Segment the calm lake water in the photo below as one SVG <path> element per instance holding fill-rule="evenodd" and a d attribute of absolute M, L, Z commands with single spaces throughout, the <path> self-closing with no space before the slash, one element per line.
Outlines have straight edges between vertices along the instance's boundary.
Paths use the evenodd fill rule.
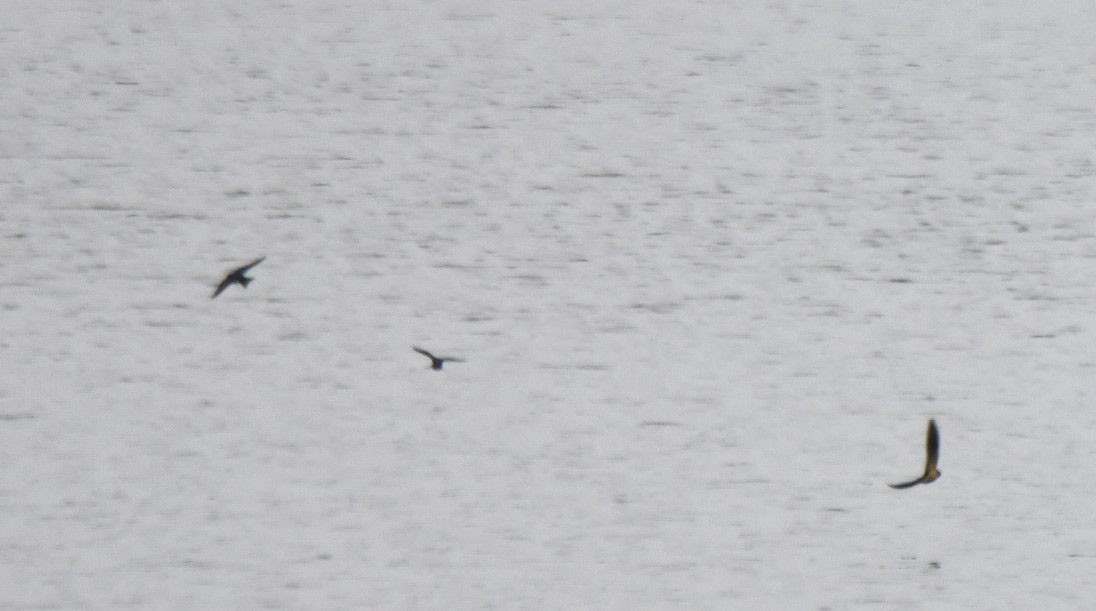
<path fill-rule="evenodd" d="M 1096 531 L 1086 484 L 1096 478 L 1092 305 L 1096 300 L 1092 133 L 1096 126 L 1092 4 L 1046 7 L 1008 1 L 967 6 L 759 2 L 525 2 L 79 3 L 10 3 L 0 37 L 0 358 L 0 606 L 8 608 L 413 608 L 1080 608 L 1095 598 Z M 940 424 L 942 479 L 899 492 L 885 486 L 921 473 L 926 419 Z M 208 297 L 225 272 L 265 254 L 250 286 Z M 464 358 L 434 373 L 411 345 Z"/>

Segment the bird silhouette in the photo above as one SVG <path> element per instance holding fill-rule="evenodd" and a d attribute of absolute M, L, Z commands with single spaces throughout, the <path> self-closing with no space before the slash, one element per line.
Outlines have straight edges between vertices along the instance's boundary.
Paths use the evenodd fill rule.
<path fill-rule="evenodd" d="M 419 347 L 413 346 L 414 351 L 427 357 L 431 360 L 430 369 L 439 371 L 442 370 L 444 362 L 464 362 L 463 359 L 452 357 L 439 357 Z"/>
<path fill-rule="evenodd" d="M 253 279 L 245 275 L 248 270 L 265 260 L 265 256 L 259 258 L 248 264 L 232 271 L 223 279 L 212 294 L 211 299 L 216 297 L 233 284 L 239 284 L 245 288 Z"/>
<path fill-rule="evenodd" d="M 887 484 L 891 487 L 897 489 L 903 489 L 911 487 L 918 484 L 927 484 L 933 482 L 941 476 L 941 472 L 937 468 L 937 464 L 939 456 L 939 434 L 934 419 L 929 420 L 926 439 L 926 460 L 925 469 L 923 475 L 915 480 L 899 484 Z"/>

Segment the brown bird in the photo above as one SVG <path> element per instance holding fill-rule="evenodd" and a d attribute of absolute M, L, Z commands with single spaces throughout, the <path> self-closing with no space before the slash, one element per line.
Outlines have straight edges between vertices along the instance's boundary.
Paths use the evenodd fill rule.
<path fill-rule="evenodd" d="M 926 461 L 924 473 L 920 478 L 909 482 L 898 484 L 888 484 L 891 488 L 900 489 L 908 488 L 918 484 L 927 484 L 933 482 L 941 476 L 941 472 L 937 468 L 937 464 L 939 456 L 939 434 L 934 420 L 930 419 L 928 425 L 926 443 Z"/>
<path fill-rule="evenodd" d="M 441 371 L 445 362 L 464 362 L 462 359 L 453 357 L 438 357 L 423 349 L 413 346 L 414 351 L 427 357 L 431 360 L 430 369 Z"/>
<path fill-rule="evenodd" d="M 232 271 L 221 281 L 212 295 L 210 299 L 215 298 L 227 288 L 233 284 L 239 284 L 245 288 L 254 279 L 244 275 L 248 270 L 265 260 L 265 256 L 259 258 L 248 264 Z"/>

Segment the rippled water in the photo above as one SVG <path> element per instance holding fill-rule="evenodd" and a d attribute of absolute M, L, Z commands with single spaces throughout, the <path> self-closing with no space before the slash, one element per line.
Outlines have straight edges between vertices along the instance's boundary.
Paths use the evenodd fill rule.
<path fill-rule="evenodd" d="M 1091 519 L 1094 294 L 1093 169 L 1093 6 L 1043 8 L 1010 1 L 964 6 L 697 2 L 675 3 L 160 3 L 11 4 L 0 36 L 0 456 L 0 606 L 15 608 L 925 608 L 1080 607 L 1092 599 L 1096 530 Z M 931 486 L 896 492 L 884 486 L 920 473 L 926 419 L 940 423 L 943 477 Z M 223 273 L 263 254 L 253 285 L 207 298 Z M 411 344 L 466 358 L 433 373 Z"/>

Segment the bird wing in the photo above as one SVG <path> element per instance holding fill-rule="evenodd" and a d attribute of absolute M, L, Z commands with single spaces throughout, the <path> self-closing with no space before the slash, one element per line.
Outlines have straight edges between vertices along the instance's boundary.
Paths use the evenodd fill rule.
<path fill-rule="evenodd" d="M 934 420 L 930 419 L 927 430 L 926 445 L 926 474 L 935 470 L 939 456 L 939 433 Z"/>
<path fill-rule="evenodd" d="M 230 274 L 223 279 L 217 287 L 211 297 L 211 299 L 215 298 L 225 290 L 229 286 L 233 283 L 233 276 L 234 275 Z"/>
<path fill-rule="evenodd" d="M 236 274 L 242 274 L 246 272 L 263 261 L 267 258 L 264 256 L 255 260 L 248 264 L 237 269 L 232 273 Z"/>
<path fill-rule="evenodd" d="M 413 350 L 418 353 L 423 355 L 433 360 L 437 357 L 425 350 L 415 346 L 412 346 Z"/>
<path fill-rule="evenodd" d="M 908 488 L 923 482 L 924 478 L 922 477 L 915 480 L 908 482 L 897 484 L 888 484 L 889 487 L 896 489 L 903 489 Z"/>

